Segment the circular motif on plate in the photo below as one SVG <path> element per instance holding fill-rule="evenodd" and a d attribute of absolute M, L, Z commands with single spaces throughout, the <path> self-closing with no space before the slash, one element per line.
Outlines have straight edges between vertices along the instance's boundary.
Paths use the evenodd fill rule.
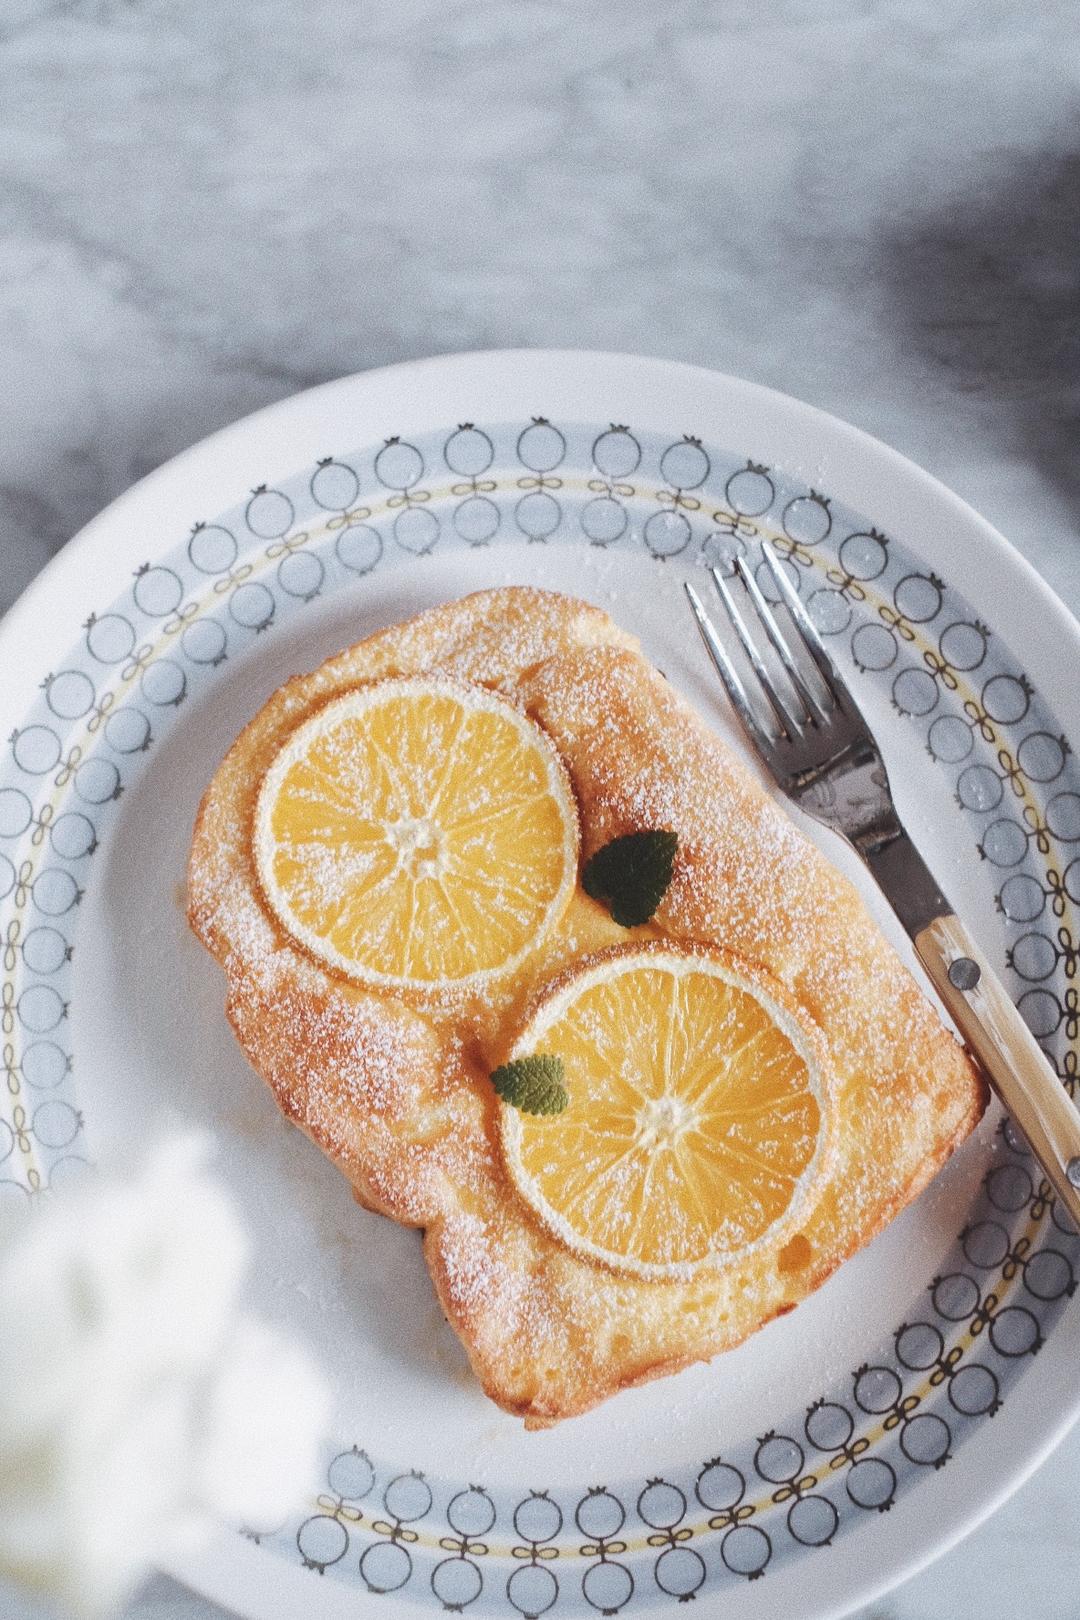
<path fill-rule="evenodd" d="M 60 740 L 56 732 L 48 725 L 34 724 L 13 733 L 10 742 L 13 758 L 20 770 L 29 775 L 40 776 L 52 770 L 60 759 Z"/>
<path fill-rule="evenodd" d="M 203 617 L 186 626 L 180 637 L 181 649 L 187 658 L 196 665 L 216 666 L 226 657 L 227 633 L 219 620 Z"/>
<path fill-rule="evenodd" d="M 32 1127 L 35 1135 L 42 1144 L 49 1148 L 65 1148 L 74 1140 L 81 1127 L 81 1119 L 76 1110 L 67 1102 L 59 1099 L 51 1099 L 38 1105 L 33 1112 Z"/>
<path fill-rule="evenodd" d="M 809 1494 L 793 1503 L 788 1513 L 787 1523 L 790 1534 L 804 1546 L 819 1547 L 830 1544 L 839 1523 L 839 1514 L 833 1502 L 828 1498 L 815 1494 Z"/>
<path fill-rule="evenodd" d="M 411 1556 L 403 1547 L 393 1542 L 382 1542 L 369 1545 L 360 1558 L 360 1573 L 371 1592 L 378 1593 L 388 1593 L 398 1590 L 409 1580 L 413 1568 Z"/>
<path fill-rule="evenodd" d="M 630 1600 L 634 1591 L 633 1577 L 623 1565 L 613 1561 L 603 1561 L 589 1567 L 582 1578 L 581 1589 L 588 1603 L 605 1615 L 615 1614 Z"/>
<path fill-rule="evenodd" d="M 1018 999 L 1017 1006 L 1035 1039 L 1046 1039 L 1053 1035 L 1061 1023 L 1064 1016 L 1064 1010 L 1054 994 L 1041 988 L 1028 991 Z"/>
<path fill-rule="evenodd" d="M 900 1444 L 904 1455 L 911 1461 L 921 1466 L 942 1467 L 948 1457 L 951 1440 L 951 1430 L 945 1420 L 933 1413 L 917 1413 L 906 1421 L 901 1429 Z"/>
<path fill-rule="evenodd" d="M 986 657 L 987 639 L 985 630 L 979 625 L 957 621 L 944 628 L 939 637 L 939 650 L 944 661 L 954 670 L 967 673 L 978 668 Z"/>
<path fill-rule="evenodd" d="M 35 907 L 45 916 L 56 917 L 63 916 L 72 910 L 81 897 L 81 891 L 70 873 L 54 867 L 45 867 L 33 881 L 31 891 Z"/>
<path fill-rule="evenodd" d="M 513 1516 L 514 1531 L 522 1541 L 538 1544 L 553 1540 L 562 1529 L 563 1517 L 561 1509 L 546 1493 L 533 1493 L 516 1506 Z"/>
<path fill-rule="evenodd" d="M 387 1486 L 382 1500 L 388 1514 L 402 1523 L 409 1523 L 421 1519 L 431 1510 L 433 1499 L 430 1485 L 419 1473 L 407 1473 L 396 1476 Z"/>
<path fill-rule="evenodd" d="M 148 665 L 144 670 L 140 679 L 140 687 L 143 698 L 155 707 L 168 707 L 178 705 L 186 696 L 187 678 L 182 666 L 171 658 L 161 657 Z"/>
<path fill-rule="evenodd" d="M 772 1434 L 768 1436 L 759 1443 L 754 1459 L 754 1464 L 760 1476 L 771 1483 L 786 1483 L 798 1477 L 805 1460 L 803 1448 L 789 1436 Z"/>
<path fill-rule="evenodd" d="M 304 1521 L 299 1527 L 296 1534 L 296 1544 L 306 1566 L 322 1571 L 338 1562 L 348 1550 L 349 1538 L 344 1526 L 335 1518 L 325 1515 L 315 1515 Z"/>
<path fill-rule="evenodd" d="M 339 532 L 335 542 L 335 553 L 338 559 L 350 572 L 361 575 L 371 572 L 380 561 L 383 553 L 382 538 L 376 530 L 365 524 L 351 524 Z"/>
<path fill-rule="evenodd" d="M 119 754 L 132 754 L 144 751 L 148 748 L 151 738 L 150 722 L 142 712 L 128 703 L 111 713 L 105 723 L 105 740 Z M 96 764 L 93 759 L 86 764 Z"/>
<path fill-rule="evenodd" d="M 736 1506 L 744 1497 L 746 1486 L 745 1478 L 739 1469 L 720 1460 L 715 1460 L 706 1464 L 695 1483 L 695 1493 L 703 1506 L 714 1512 L 725 1512 Z"/>
<path fill-rule="evenodd" d="M 682 512 L 671 510 L 662 510 L 651 515 L 644 525 L 643 536 L 646 546 L 655 557 L 662 558 L 675 556 L 685 550 L 692 533 L 690 522 Z"/>
<path fill-rule="evenodd" d="M 933 1305 L 938 1314 L 948 1322 L 964 1321 L 971 1317 L 978 1308 L 980 1301 L 980 1291 L 977 1283 L 964 1273 L 949 1273 L 935 1280 L 932 1286 L 931 1295 Z"/>
<path fill-rule="evenodd" d="M 23 1077 L 30 1086 L 37 1090 L 49 1090 L 55 1088 L 69 1074 L 70 1060 L 61 1047 L 51 1040 L 37 1040 L 25 1047 L 22 1056 L 21 1068 Z"/>
<path fill-rule="evenodd" d="M 654 1573 L 657 1586 L 666 1594 L 684 1602 L 693 1597 L 704 1583 L 706 1574 L 705 1562 L 695 1550 L 684 1546 L 672 1546 L 662 1552 L 656 1562 Z"/>
<path fill-rule="evenodd" d="M 784 532 L 795 543 L 811 546 L 822 542 L 828 538 L 832 527 L 832 517 L 828 500 L 812 491 L 807 495 L 799 495 L 788 501 L 783 510 L 781 521 Z"/>
<path fill-rule="evenodd" d="M 1054 1301 L 1073 1294 L 1077 1288 L 1073 1265 L 1065 1254 L 1054 1248 L 1044 1248 L 1034 1253 L 1024 1264 L 1024 1285 L 1027 1291 L 1037 1299 L 1044 1301 Z"/>
<path fill-rule="evenodd" d="M 1062 877 L 1062 885 L 1070 900 L 1076 903 L 1080 903 L 1080 856 L 1069 863 Z"/>
<path fill-rule="evenodd" d="M 344 1501 L 356 1502 L 364 1499 L 375 1485 L 375 1473 L 368 1455 L 359 1448 L 354 1447 L 337 1454 L 328 1465 L 327 1482 L 331 1491 Z"/>
<path fill-rule="evenodd" d="M 231 570 L 238 556 L 238 544 L 232 532 L 216 524 L 196 524 L 186 547 L 190 561 L 200 573 L 208 575 L 224 574 Z"/>
<path fill-rule="evenodd" d="M 487 1533 L 495 1523 L 496 1511 L 493 1501 L 487 1491 L 478 1487 L 471 1486 L 452 1497 L 446 1508 L 447 1521 L 457 1534 L 466 1537 L 480 1536 Z"/>
<path fill-rule="evenodd" d="M 354 503 L 359 493 L 359 480 L 353 468 L 346 463 L 330 458 L 320 462 L 311 478 L 309 486 L 312 497 L 322 509 L 336 512 L 347 511 Z"/>
<path fill-rule="evenodd" d="M 609 545 L 620 539 L 628 529 L 629 517 L 626 509 L 620 502 L 609 496 L 598 496 L 585 504 L 581 511 L 580 521 L 583 531 L 592 543 L 598 545 Z"/>
<path fill-rule="evenodd" d="M 439 519 L 426 507 L 416 507 L 407 507 L 396 515 L 393 526 L 394 539 L 402 549 L 415 555 L 425 555 L 433 549 L 439 537 Z"/>
<path fill-rule="evenodd" d="M 974 747 L 973 730 L 957 715 L 943 715 L 934 720 L 928 731 L 928 748 L 935 759 L 946 764 L 956 764 L 969 757 Z"/>
<path fill-rule="evenodd" d="M 280 586 L 287 594 L 305 602 L 313 600 L 320 592 L 324 579 L 324 567 L 319 557 L 310 552 L 296 551 L 283 558 L 277 567 L 277 579 Z"/>
<path fill-rule="evenodd" d="M 519 434 L 516 445 L 516 454 L 521 463 L 535 473 L 549 474 L 562 463 L 566 452 L 566 440 L 561 431 L 544 418 L 536 418 Z"/>
<path fill-rule="evenodd" d="M 1018 864 L 1027 852 L 1027 835 L 1023 827 L 1011 818 L 1005 817 L 997 820 L 988 826 L 983 833 L 979 846 L 985 858 L 995 866 L 1004 869 Z"/>
<path fill-rule="evenodd" d="M 964 1255 L 972 1264 L 984 1269 L 991 1269 L 1001 1265 L 1009 1253 L 1010 1239 L 1007 1229 L 999 1222 L 992 1220 L 980 1220 L 965 1228 L 961 1236 Z M 1020 1208 L 1026 1200 L 1021 1200 Z"/>
<path fill-rule="evenodd" d="M 815 626 L 823 636 L 839 635 L 848 628 L 852 617 L 851 605 L 841 591 L 827 588 L 812 591 L 806 602 L 807 610 Z"/>
<path fill-rule="evenodd" d="M 67 1008 L 58 992 L 49 984 L 33 983 L 21 992 L 16 1003 L 16 1010 L 19 1021 L 23 1028 L 33 1034 L 43 1034 L 55 1029 L 65 1016 Z"/>
<path fill-rule="evenodd" d="M 240 585 L 234 590 L 229 599 L 228 611 L 234 622 L 242 628 L 259 633 L 266 629 L 275 617 L 275 600 L 269 589 L 262 582 L 249 582 Z"/>
<path fill-rule="evenodd" d="M 180 578 L 172 568 L 158 565 L 149 565 L 136 573 L 133 589 L 133 596 L 136 606 L 149 617 L 160 618 L 170 615 L 179 606 L 183 596 L 183 586 Z"/>
<path fill-rule="evenodd" d="M 680 1489 L 663 1480 L 654 1480 L 649 1483 L 639 1497 L 637 1503 L 637 1511 L 642 1520 L 653 1529 L 664 1530 L 672 1528 L 680 1522 L 686 1511 L 686 1498 Z"/>
<path fill-rule="evenodd" d="M 24 962 L 31 971 L 47 976 L 57 973 L 69 956 L 69 947 L 63 934 L 51 926 L 39 925 L 30 929 L 22 942 L 21 949 Z"/>
<path fill-rule="evenodd" d="M 434 1568 L 430 1576 L 432 1590 L 446 1609 L 460 1612 L 478 1597 L 483 1587 L 483 1579 L 476 1564 L 464 1556 L 446 1558 Z"/>
<path fill-rule="evenodd" d="M 447 439 L 443 448 L 443 454 L 447 467 L 459 477 L 476 478 L 488 471 L 494 459 L 494 445 L 489 435 L 471 424 L 463 424 Z"/>
<path fill-rule="evenodd" d="M 810 1444 L 825 1452 L 837 1451 L 846 1446 L 854 1433 L 854 1419 L 847 1407 L 834 1402 L 821 1400 L 808 1410 L 804 1425 L 805 1434 Z"/>
<path fill-rule="evenodd" d="M 762 1574 L 771 1558 L 772 1548 L 770 1537 L 759 1527 L 752 1525 L 743 1525 L 727 1531 L 721 1544 L 721 1556 L 724 1564 L 732 1573 L 752 1579 Z"/>
<path fill-rule="evenodd" d="M 674 489 L 681 492 L 690 491 L 700 488 L 708 477 L 710 470 L 710 458 L 698 440 L 688 438 L 665 448 L 660 459 L 660 473 L 665 482 Z"/>
<path fill-rule="evenodd" d="M 531 492 L 521 497 L 515 508 L 515 519 L 519 529 L 531 541 L 545 541 L 559 528 L 562 514 L 559 502 L 545 490 Z"/>
<path fill-rule="evenodd" d="M 375 457 L 374 470 L 379 481 L 388 488 L 401 492 L 411 489 L 418 483 L 424 472 L 424 461 L 420 451 L 415 445 L 392 437 L 386 441 Z"/>
<path fill-rule="evenodd" d="M 30 824 L 33 813 L 33 807 L 29 798 L 23 790 L 13 787 L 2 787 L 0 791 L 0 837 L 12 839 L 21 836 Z"/>
<path fill-rule="evenodd" d="M 1055 794 L 1047 800 L 1046 817 L 1047 827 L 1054 837 L 1064 842 L 1080 841 L 1080 794 L 1070 791 L 1064 791 Z"/>
<path fill-rule="evenodd" d="M 1029 931 L 1018 938 L 1010 949 L 1009 964 L 1021 978 L 1030 983 L 1044 981 L 1053 972 L 1057 962 L 1057 951 L 1053 942 L 1049 937 L 1037 931 Z"/>
<path fill-rule="evenodd" d="M 589 1492 L 578 1504 L 575 1510 L 575 1522 L 582 1534 L 599 1542 L 611 1539 L 618 1535 L 625 1521 L 625 1510 L 618 1498 L 606 1489 L 598 1489 Z"/>
<path fill-rule="evenodd" d="M 1000 1310 L 991 1321 L 989 1330 L 990 1342 L 1000 1355 L 1010 1358 L 1024 1356 L 1035 1352 L 1042 1342 L 1037 1319 L 1031 1310 L 1026 1307 L 1009 1305 Z"/>
<path fill-rule="evenodd" d="M 492 539 L 500 527 L 501 517 L 499 508 L 494 501 L 483 495 L 471 495 L 454 508 L 452 522 L 457 533 L 470 545 L 484 545 Z"/>
<path fill-rule="evenodd" d="M 761 516 L 770 508 L 775 497 L 775 486 L 765 466 L 748 461 L 746 467 L 735 472 L 727 480 L 724 487 L 725 500 L 732 510 L 742 516 L 751 518 Z"/>
<path fill-rule="evenodd" d="M 77 860 L 92 852 L 97 846 L 96 834 L 93 823 L 82 812 L 71 811 L 63 813 L 52 822 L 49 829 L 50 842 L 55 852 L 64 859 Z"/>
<path fill-rule="evenodd" d="M 295 513 L 292 501 L 281 491 L 262 486 L 254 490 L 245 508 L 245 521 L 251 533 L 265 540 L 278 539 L 285 535 L 293 525 Z"/>
<path fill-rule="evenodd" d="M 129 619 L 116 612 L 109 612 L 99 617 L 94 615 L 87 621 L 86 634 L 87 649 L 96 661 L 104 665 L 113 665 L 121 663 L 129 657 L 135 645 L 135 630 Z"/>
<path fill-rule="evenodd" d="M 925 716 L 934 710 L 938 704 L 940 695 L 937 685 L 933 678 L 924 670 L 908 668 L 900 672 L 893 682 L 892 691 L 894 705 L 902 713 L 916 718 Z"/>
<path fill-rule="evenodd" d="M 970 1363 L 957 1369 L 950 1380 L 948 1393 L 950 1402 L 957 1411 L 966 1416 L 980 1416 L 991 1412 L 997 1407 L 999 1385 L 995 1374 L 981 1363 Z"/>
<path fill-rule="evenodd" d="M 852 636 L 851 648 L 857 667 L 865 671 L 883 671 L 895 665 L 899 651 L 896 640 L 892 633 L 882 625 L 867 623 L 859 626 Z"/>
<path fill-rule="evenodd" d="M 74 779 L 75 790 L 78 797 L 88 806 L 102 806 L 118 797 L 121 790 L 121 776 L 118 767 L 110 760 L 92 755 L 77 768 Z M 123 751 L 128 752 L 144 747 L 149 736 L 149 723 L 139 711 L 121 710 L 109 718 L 116 720 L 125 715 L 125 726 L 116 728 L 113 737 L 120 736 L 128 745 Z M 134 740 L 140 736 L 145 740 L 141 743 Z"/>
<path fill-rule="evenodd" d="M 895 1496 L 897 1480 L 895 1472 L 891 1464 L 880 1458 L 868 1457 L 853 1463 L 845 1475 L 845 1487 L 850 1500 L 858 1507 L 868 1510 L 884 1511 L 890 1506 Z"/>
<path fill-rule="evenodd" d="M 1061 775 L 1066 757 L 1066 749 L 1063 740 L 1045 731 L 1034 731 L 1021 741 L 1017 754 L 1017 763 L 1029 780 L 1042 784 L 1053 781 Z"/>
<path fill-rule="evenodd" d="M 538 1565 L 524 1565 L 512 1573 L 507 1580 L 506 1594 L 512 1605 L 529 1620 L 535 1620 L 550 1609 L 558 1599 L 559 1589 L 556 1577 L 548 1568 Z"/>
<path fill-rule="evenodd" d="M 928 1370 L 940 1360 L 944 1350 L 944 1340 L 940 1331 L 932 1324 L 925 1322 L 906 1324 L 897 1331 L 894 1341 L 897 1359 L 909 1370 Z"/>
<path fill-rule="evenodd" d="M 96 694 L 94 684 L 84 672 L 76 670 L 66 670 L 49 679 L 45 687 L 47 704 L 53 715 L 64 721 L 72 721 L 83 717 L 92 707 Z"/>
<path fill-rule="evenodd" d="M 1030 692 L 1022 679 L 1007 673 L 999 673 L 990 677 L 983 686 L 981 696 L 983 708 L 991 720 L 1003 724 L 1015 724 L 1025 718 L 1030 706 Z"/>
<path fill-rule="evenodd" d="M 742 537 L 728 530 L 717 529 L 713 531 L 704 538 L 701 548 L 701 559 L 708 567 L 717 567 L 725 577 L 731 578 L 736 571 L 735 562 L 738 557 L 747 557 L 747 545 Z"/>
<path fill-rule="evenodd" d="M 965 767 L 957 779 L 957 795 L 963 808 L 978 813 L 984 813 L 996 808 L 1002 800 L 1004 787 L 1001 777 L 988 765 L 980 763 Z"/>
<path fill-rule="evenodd" d="M 591 455 L 594 469 L 608 479 L 626 479 L 636 471 L 641 461 L 641 445 L 635 436 L 625 427 L 613 425 L 593 440 Z"/>
<path fill-rule="evenodd" d="M 884 536 L 875 531 L 850 533 L 841 543 L 838 552 L 838 559 L 844 572 L 852 580 L 860 582 L 870 582 L 880 577 L 888 565 L 887 541 Z"/>
<path fill-rule="evenodd" d="M 774 605 L 780 603 L 780 594 L 770 569 L 763 560 L 755 567 L 755 576 L 760 590 L 767 601 Z M 797 594 L 801 592 L 802 584 L 798 568 L 792 559 L 774 553 L 774 561 L 785 575 Z"/>
<path fill-rule="evenodd" d="M 890 1367 L 878 1365 L 861 1368 L 855 1376 L 853 1388 L 854 1398 L 864 1412 L 876 1415 L 892 1410 L 902 1397 L 902 1384 L 896 1372 Z"/>
<path fill-rule="evenodd" d="M 941 582 L 931 575 L 914 573 L 904 576 L 893 589 L 893 601 L 899 615 L 914 624 L 925 624 L 933 620 L 941 610 L 944 598 Z"/>

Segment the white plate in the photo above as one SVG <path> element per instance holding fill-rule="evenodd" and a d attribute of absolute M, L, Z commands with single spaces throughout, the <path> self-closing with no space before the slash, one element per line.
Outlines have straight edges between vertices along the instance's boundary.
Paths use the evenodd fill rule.
<path fill-rule="evenodd" d="M 650 656 L 738 744 L 682 600 L 681 580 L 771 534 L 882 739 L 909 824 L 1069 1083 L 1076 1074 L 1080 773 L 1063 739 L 1074 707 L 1077 625 L 1036 576 L 976 514 L 906 460 L 834 419 L 747 383 L 664 362 L 574 352 L 460 355 L 345 379 L 281 404 L 219 434 L 146 479 L 87 527 L 29 590 L 1 628 L 0 923 L 5 1094 L 0 1124 L 0 1194 L 21 1198 L 180 1121 L 212 1127 L 257 1239 L 259 1308 L 309 1339 L 334 1375 L 337 1405 L 324 1494 L 286 1525 L 227 1531 L 180 1575 L 250 1616 L 337 1616 L 377 1607 L 396 1617 L 449 1608 L 480 1615 L 673 1614 L 682 1598 L 722 1599 L 728 1617 L 838 1615 L 906 1576 L 972 1527 L 1038 1463 L 1074 1418 L 1077 1244 L 1019 1143 L 992 1116 L 921 1199 L 809 1301 L 713 1365 L 634 1391 L 552 1431 L 530 1435 L 481 1396 L 433 1299 L 415 1235 L 359 1210 L 319 1152 L 283 1126 L 224 1022 L 222 978 L 183 924 L 182 881 L 192 816 L 208 776 L 234 735 L 281 680 L 376 627 L 477 587 L 527 580 L 584 594 L 642 636 Z"/>

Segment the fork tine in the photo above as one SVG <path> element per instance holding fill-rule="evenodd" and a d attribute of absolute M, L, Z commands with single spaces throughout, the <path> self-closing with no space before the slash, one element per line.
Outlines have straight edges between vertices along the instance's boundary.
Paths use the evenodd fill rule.
<path fill-rule="evenodd" d="M 712 624 L 696 590 L 691 583 L 685 582 L 684 587 L 703 641 L 716 670 L 751 742 L 767 761 L 775 754 L 774 742 L 757 719 L 751 707 L 741 680 Z"/>
<path fill-rule="evenodd" d="M 789 740 L 801 734 L 803 722 L 787 705 L 778 691 L 734 599 L 726 580 L 718 568 L 712 567 L 711 572 L 714 583 L 728 616 L 773 711 L 784 737 Z"/>
<path fill-rule="evenodd" d="M 811 724 L 816 724 L 815 716 L 826 720 L 827 712 L 821 701 L 812 691 L 801 674 L 777 622 L 771 607 L 763 595 L 755 577 L 742 556 L 735 558 L 735 567 L 751 599 L 771 644 L 779 657 L 796 693 L 804 705 Z"/>
<path fill-rule="evenodd" d="M 839 707 L 844 707 L 848 694 L 841 678 L 836 670 L 820 636 L 801 600 L 789 581 L 771 544 L 767 541 L 762 541 L 762 552 L 771 574 L 834 703 Z M 846 706 L 850 708 L 850 699 Z"/>

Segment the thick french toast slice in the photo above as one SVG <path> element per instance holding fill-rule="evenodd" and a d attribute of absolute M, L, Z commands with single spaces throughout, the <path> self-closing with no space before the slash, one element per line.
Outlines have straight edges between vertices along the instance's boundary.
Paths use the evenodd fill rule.
<path fill-rule="evenodd" d="M 579 1413 L 623 1388 L 710 1358 L 798 1303 L 916 1196 L 978 1121 L 987 1098 L 978 1074 L 868 915 L 857 894 L 605 614 L 582 602 L 534 589 L 508 588 L 476 594 L 380 632 L 283 686 L 241 733 L 208 787 L 197 818 L 189 870 L 190 925 L 226 971 L 228 1017 L 252 1065 L 271 1087 L 280 1106 L 344 1172 L 364 1206 L 425 1231 L 424 1252 L 440 1299 L 488 1396 L 536 1428 Z M 839 1122 L 830 1178 L 796 1238 L 761 1247 L 741 1266 L 662 1282 L 623 1274 L 574 1253 L 538 1222 L 513 1186 L 502 1161 L 495 1098 L 489 1079 L 534 988 L 568 963 L 627 936 L 579 887 L 560 923 L 513 975 L 484 991 L 421 1004 L 337 978 L 291 942 L 261 896 L 250 846 L 258 785 L 287 734 L 319 704 L 349 688 L 384 677 L 437 670 L 499 690 L 547 730 L 567 766 L 578 802 L 584 858 L 619 833 L 649 825 L 672 828 L 680 838 L 676 875 L 644 936 L 716 944 L 772 972 L 819 1028 L 833 1066 Z"/>

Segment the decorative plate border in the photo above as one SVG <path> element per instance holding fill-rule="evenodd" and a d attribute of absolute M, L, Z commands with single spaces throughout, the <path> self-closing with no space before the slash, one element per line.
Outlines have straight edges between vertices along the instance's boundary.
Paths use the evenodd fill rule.
<path fill-rule="evenodd" d="M 1016 661 L 953 588 L 864 518 L 769 467 L 702 442 L 534 417 L 525 423 L 459 424 L 452 431 L 325 459 L 279 486 L 262 485 L 223 517 L 195 524 L 184 544 L 137 570 L 128 592 L 85 622 L 83 643 L 41 683 L 41 696 L 0 760 L 0 1025 L 6 1091 L 0 1115 L 0 1196 L 38 1196 L 86 1164 L 66 1026 L 78 911 L 92 857 L 117 799 L 187 697 L 267 628 L 321 595 L 397 561 L 495 540 L 628 548 L 730 568 L 737 553 L 756 561 L 761 588 L 760 540 L 773 538 L 803 599 L 855 678 L 887 687 L 893 706 L 918 726 L 930 758 L 951 772 L 957 805 L 994 877 L 1009 944 L 1005 962 L 1022 1010 L 1072 1095 L 1077 1087 L 1080 866 L 1080 779 L 1067 738 Z M 1007 1123 L 981 1193 L 943 1271 L 872 1362 L 758 1440 L 665 1478 L 513 1493 L 408 1473 L 347 1446 L 328 1461 L 325 1490 L 303 1522 L 244 1533 L 315 1571 L 448 1609 L 533 1616 L 576 1608 L 610 1614 L 712 1592 L 832 1541 L 867 1514 L 884 1512 L 929 1469 L 945 1467 L 969 1432 L 994 1414 L 1076 1290 L 1077 1237 Z"/>

